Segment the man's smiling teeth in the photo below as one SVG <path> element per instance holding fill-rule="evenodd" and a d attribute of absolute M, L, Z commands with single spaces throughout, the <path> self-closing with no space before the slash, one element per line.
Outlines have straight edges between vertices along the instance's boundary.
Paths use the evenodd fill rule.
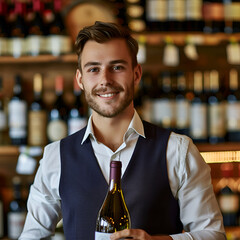
<path fill-rule="evenodd" d="M 107 98 L 111 97 L 115 95 L 115 93 L 110 93 L 106 94 L 98 95 L 101 97 Z"/>

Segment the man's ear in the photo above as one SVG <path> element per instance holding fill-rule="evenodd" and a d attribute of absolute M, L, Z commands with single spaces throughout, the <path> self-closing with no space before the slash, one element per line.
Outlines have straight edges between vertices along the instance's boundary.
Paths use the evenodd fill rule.
<path fill-rule="evenodd" d="M 83 88 L 82 79 L 82 75 L 79 69 L 77 69 L 76 74 L 76 79 L 80 88 L 82 89 L 80 90 L 85 90 Z"/>
<path fill-rule="evenodd" d="M 134 84 L 136 87 L 139 83 L 141 79 L 142 75 L 142 68 L 140 64 L 138 64 L 134 69 Z"/>

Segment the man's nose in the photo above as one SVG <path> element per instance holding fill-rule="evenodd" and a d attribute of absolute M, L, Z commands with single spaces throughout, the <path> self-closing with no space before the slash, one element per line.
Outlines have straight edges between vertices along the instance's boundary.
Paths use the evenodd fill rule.
<path fill-rule="evenodd" d="M 112 82 L 113 81 L 112 74 L 108 69 L 106 69 L 102 71 L 100 82 L 101 85 L 106 85 Z"/>

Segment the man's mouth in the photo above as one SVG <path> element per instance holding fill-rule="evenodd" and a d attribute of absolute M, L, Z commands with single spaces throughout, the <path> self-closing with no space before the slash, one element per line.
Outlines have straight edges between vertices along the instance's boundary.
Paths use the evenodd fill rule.
<path fill-rule="evenodd" d="M 117 93 L 118 92 L 114 93 L 109 93 L 99 94 L 97 95 L 103 98 L 110 98 L 116 95 Z"/>

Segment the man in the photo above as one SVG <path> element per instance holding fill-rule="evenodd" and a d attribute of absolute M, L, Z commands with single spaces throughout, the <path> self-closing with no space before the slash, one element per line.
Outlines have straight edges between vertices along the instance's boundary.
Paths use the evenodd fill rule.
<path fill-rule="evenodd" d="M 220 213 L 211 183 L 209 166 L 205 163 L 194 144 L 188 137 L 176 134 L 140 120 L 133 104 L 134 90 L 141 78 L 142 70 L 136 59 L 138 48 L 137 42 L 129 35 L 128 31 L 114 24 L 97 22 L 92 26 L 82 29 L 77 38 L 76 45 L 78 56 L 78 69 L 76 73 L 77 81 L 84 92 L 86 100 L 93 111 L 86 128 L 60 141 L 55 142 L 47 146 L 33 185 L 30 192 L 28 203 L 28 213 L 23 233 L 19 240 L 47 238 L 52 234 L 58 221 L 63 217 L 64 229 L 66 238 L 70 240 L 93 240 L 97 214 L 106 194 L 110 160 L 122 160 L 122 186 L 125 198 L 132 219 L 132 229 L 120 231 L 111 235 L 111 240 L 122 239 L 129 237 L 140 240 L 222 240 L 226 239 Z"/>

